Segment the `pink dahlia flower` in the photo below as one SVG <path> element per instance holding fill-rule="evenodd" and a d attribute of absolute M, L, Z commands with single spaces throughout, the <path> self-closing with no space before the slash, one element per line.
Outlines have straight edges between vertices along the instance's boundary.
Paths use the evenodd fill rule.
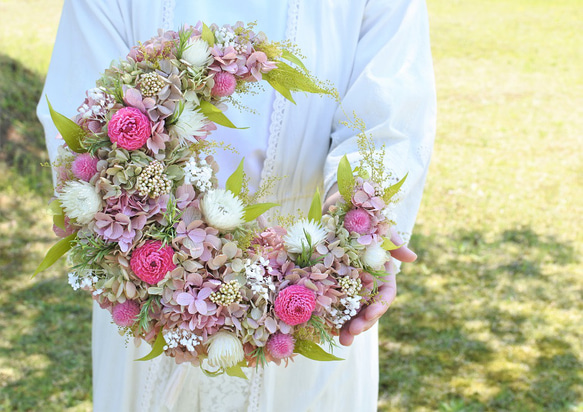
<path fill-rule="evenodd" d="M 352 209 L 346 213 L 344 221 L 344 227 L 350 232 L 355 232 L 363 235 L 371 233 L 371 223 L 372 223 L 370 214 L 364 210 L 359 208 L 354 208 L 356 209 Z"/>
<path fill-rule="evenodd" d="M 135 150 L 141 148 L 147 141 L 151 134 L 151 126 L 147 116 L 137 109 L 132 107 L 124 107 L 114 114 L 108 125 L 108 134 L 112 143 L 116 143 L 120 147 L 129 150 Z"/>
<path fill-rule="evenodd" d="M 282 333 L 276 333 L 270 337 L 267 343 L 267 349 L 272 356 L 277 359 L 281 359 L 286 358 L 292 355 L 295 345 L 294 339 L 291 335 L 287 335 Z"/>
<path fill-rule="evenodd" d="M 234 93 L 236 86 L 236 79 L 234 75 L 224 71 L 222 71 L 217 73 L 214 77 L 214 81 L 215 83 L 211 91 L 211 95 L 219 97 L 224 97 L 229 96 Z"/>
<path fill-rule="evenodd" d="M 316 306 L 316 298 L 313 291 L 304 286 L 298 285 L 292 285 L 280 291 L 276 298 L 274 306 L 277 316 L 289 325 L 296 325 L 307 322 L 310 318 Z"/>
<path fill-rule="evenodd" d="M 84 153 L 79 155 L 78 155 L 72 163 L 71 168 L 75 177 L 88 182 L 97 172 L 97 167 L 98 159 L 92 156 L 88 153 Z"/>
<path fill-rule="evenodd" d="M 130 265 L 132 270 L 138 278 L 151 285 L 156 284 L 163 279 L 168 272 L 173 270 L 176 266 L 173 261 L 174 250 L 168 245 L 163 247 L 161 241 L 149 241 L 135 250 L 132 255 L 130 261 Z"/>
<path fill-rule="evenodd" d="M 131 326 L 136 322 L 136 318 L 140 311 L 140 305 L 136 302 L 131 300 L 127 300 L 123 303 L 119 304 L 113 307 L 112 312 L 113 321 L 118 325 L 123 327 L 127 327 Z"/>

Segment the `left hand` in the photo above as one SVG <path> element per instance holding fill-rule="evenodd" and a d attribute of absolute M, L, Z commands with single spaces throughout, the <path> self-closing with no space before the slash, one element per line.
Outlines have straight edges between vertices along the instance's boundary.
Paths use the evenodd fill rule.
<path fill-rule="evenodd" d="M 394 300 L 397 292 L 396 277 L 397 268 L 393 262 L 390 261 L 386 263 L 387 274 L 380 282 L 377 295 L 373 298 L 373 302 L 361 310 L 357 315 L 344 325 L 340 331 L 340 343 L 345 346 L 351 345 L 355 336 L 371 328 L 386 311 Z M 417 256 L 413 251 L 406 246 L 398 234 L 396 228 L 392 227 L 390 240 L 397 245 L 404 245 L 399 248 L 390 252 L 392 257 L 403 262 L 412 262 L 416 260 Z M 335 204 L 342 198 L 335 185 L 330 191 L 331 194 L 327 197 L 323 205 L 324 213 L 328 211 L 329 207 Z"/>

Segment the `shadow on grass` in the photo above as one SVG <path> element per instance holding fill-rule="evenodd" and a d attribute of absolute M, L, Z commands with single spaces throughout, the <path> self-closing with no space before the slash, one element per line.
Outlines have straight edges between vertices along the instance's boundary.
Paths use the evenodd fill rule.
<path fill-rule="evenodd" d="M 0 163 L 4 164 L 15 173 L 13 184 L 24 185 L 29 189 L 48 195 L 52 192 L 51 173 L 49 167 L 42 167 L 41 164 L 48 162 L 48 157 L 42 128 L 36 117 L 36 105 L 41 95 L 44 80 L 36 74 L 25 68 L 22 64 L 7 56 L 0 54 Z"/>
<path fill-rule="evenodd" d="M 418 263 L 404 267 L 404 273 L 399 276 L 399 297 L 387 316 L 382 318 L 380 326 L 381 405 L 390 410 L 440 409 L 444 411 L 529 410 L 565 410 L 581 403 L 583 381 L 579 372 L 583 366 L 580 357 L 580 348 L 574 348 L 569 339 L 577 341 L 576 326 L 557 335 L 557 326 L 540 313 L 545 306 L 575 307 L 578 297 L 567 276 L 548 276 L 545 265 L 565 266 L 579 262 L 574 247 L 551 236 L 538 234 L 528 227 L 518 227 L 501 232 L 492 241 L 479 231 L 460 231 L 448 237 L 413 235 L 411 246 L 419 255 Z"/>
<path fill-rule="evenodd" d="M 48 161 L 42 128 L 36 118 L 35 109 L 42 90 L 43 79 L 8 57 L 0 55 L 0 269 L 2 284 L 0 291 L 0 410 L 62 410 L 90 400 L 91 382 L 91 301 L 85 294 L 73 292 L 67 284 L 64 266 L 60 264 L 31 281 L 35 266 L 42 260 L 44 253 L 56 239 L 48 231 L 50 224 L 45 209 L 52 191 L 50 168 L 40 166 Z"/>

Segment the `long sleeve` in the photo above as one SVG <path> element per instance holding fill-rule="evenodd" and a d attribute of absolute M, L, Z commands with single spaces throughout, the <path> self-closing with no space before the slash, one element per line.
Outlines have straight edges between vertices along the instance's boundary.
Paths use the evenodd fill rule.
<path fill-rule="evenodd" d="M 129 49 L 125 36 L 125 29 L 122 18 L 123 14 L 116 1 L 102 1 L 96 2 L 73 0 L 67 0 L 64 4 L 56 40 L 42 96 L 37 109 L 37 114 L 44 128 L 50 160 L 55 160 L 57 148 L 63 141 L 56 139 L 57 131 L 51 120 L 45 96 L 50 100 L 53 107 L 58 111 L 69 117 L 76 115 L 75 110 L 83 101 L 85 91 L 93 87 L 101 72 L 116 58 L 125 55 Z"/>
<path fill-rule="evenodd" d="M 378 149 L 385 144 L 385 165 L 398 179 L 409 173 L 403 189 L 402 199 L 396 210 L 400 230 L 411 231 L 419 205 L 435 132 L 435 116 L 436 108 L 433 70 L 430 50 L 427 12 L 424 0 L 410 0 L 392 1 L 370 0 L 366 5 L 350 82 L 342 100 L 342 107 L 336 112 L 330 150 L 324 166 L 325 194 L 335 182 L 338 163 L 345 153 L 354 167 L 360 160 L 355 131 L 341 124 L 346 115 L 355 112 L 364 122 Z"/>

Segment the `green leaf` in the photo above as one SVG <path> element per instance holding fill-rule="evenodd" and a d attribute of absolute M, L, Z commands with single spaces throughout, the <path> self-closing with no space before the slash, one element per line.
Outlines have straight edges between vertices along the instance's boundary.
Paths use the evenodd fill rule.
<path fill-rule="evenodd" d="M 271 208 L 279 205 L 275 203 L 258 203 L 260 204 L 249 205 L 245 207 L 244 212 L 244 220 L 247 222 L 254 220 L 261 215 Z"/>
<path fill-rule="evenodd" d="M 384 250 L 389 251 L 398 249 L 403 245 L 395 245 L 389 238 L 385 237 L 383 237 L 383 242 L 381 245 L 381 246 Z"/>
<path fill-rule="evenodd" d="M 88 151 L 81 146 L 81 140 L 85 135 L 85 131 L 73 121 L 65 116 L 53 110 L 52 106 L 47 96 L 47 102 L 52 120 L 59 132 L 71 150 L 77 153 L 84 153 Z"/>
<path fill-rule="evenodd" d="M 290 89 L 285 86 L 269 75 L 269 71 L 268 73 L 263 74 L 263 77 L 273 88 L 287 99 L 293 103 L 296 104 L 292 96 Z"/>
<path fill-rule="evenodd" d="M 225 371 L 229 376 L 242 378 L 244 379 L 248 379 L 241 367 L 240 364 L 236 365 L 226 369 Z"/>
<path fill-rule="evenodd" d="M 297 340 L 295 344 L 294 352 L 302 355 L 310 359 L 318 361 L 334 361 L 345 360 L 335 356 L 327 352 L 314 342 L 306 340 Z"/>
<path fill-rule="evenodd" d="M 231 191 L 237 197 L 241 192 L 243 184 L 244 174 L 243 165 L 244 157 L 239 164 L 237 168 L 227 180 L 225 186 L 226 190 Z"/>
<path fill-rule="evenodd" d="M 152 348 L 151 352 L 147 355 L 141 358 L 136 360 L 137 361 L 147 361 L 155 358 L 163 353 L 164 349 L 163 349 L 166 344 L 166 342 L 163 336 L 162 332 L 159 332 L 153 345 L 152 344 Z"/>
<path fill-rule="evenodd" d="M 387 203 L 391 200 L 392 196 L 393 196 L 398 192 L 405 181 L 408 175 L 408 172 L 400 181 L 386 189 L 383 195 L 383 200 Z"/>
<path fill-rule="evenodd" d="M 64 213 L 60 202 L 57 198 L 50 203 L 50 204 L 48 209 L 50 214 L 53 216 L 53 223 L 58 227 L 64 230 L 65 230 L 64 215 Z"/>
<path fill-rule="evenodd" d="M 319 189 L 317 189 L 315 194 L 314 194 L 310 208 L 308 214 L 308 220 L 314 220 L 315 222 L 319 222 L 321 221 L 322 213 L 322 207 L 320 194 Z"/>
<path fill-rule="evenodd" d="M 215 38 L 213 33 L 207 25 L 203 23 L 202 33 L 201 36 L 202 40 L 206 41 L 209 45 L 211 48 L 215 43 Z"/>
<path fill-rule="evenodd" d="M 247 129 L 247 127 L 241 128 L 236 127 L 225 115 L 223 112 L 211 103 L 207 101 L 201 100 L 200 105 L 201 113 L 207 117 L 211 121 L 222 126 L 237 129 Z"/>
<path fill-rule="evenodd" d="M 50 248 L 43 260 L 34 272 L 33 277 L 34 277 L 39 273 L 45 270 L 51 266 L 72 247 L 72 243 L 76 237 L 78 233 L 74 233 L 62 239 Z"/>
<path fill-rule="evenodd" d="M 338 166 L 337 175 L 337 180 L 338 188 L 339 192 L 346 202 L 350 203 L 355 184 L 355 179 L 353 173 L 352 168 L 345 154 L 340 161 Z"/>
<path fill-rule="evenodd" d="M 307 71 L 307 69 L 301 60 L 296 56 L 290 52 L 286 50 L 283 50 L 282 53 L 281 58 L 285 59 L 295 64 L 305 71 Z"/>

